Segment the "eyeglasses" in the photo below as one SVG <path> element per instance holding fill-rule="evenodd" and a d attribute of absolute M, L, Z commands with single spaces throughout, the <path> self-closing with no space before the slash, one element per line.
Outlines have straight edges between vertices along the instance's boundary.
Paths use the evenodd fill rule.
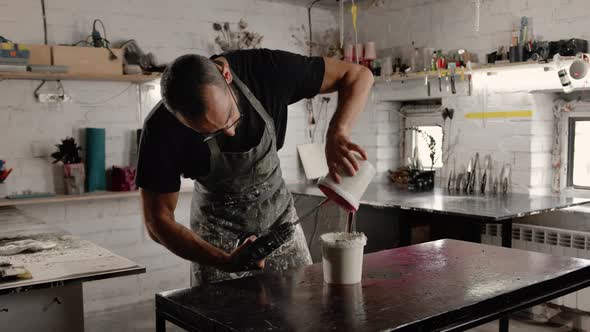
<path fill-rule="evenodd" d="M 233 100 L 236 108 L 239 114 L 238 118 L 233 122 L 218 130 L 212 133 L 208 134 L 207 133 L 203 139 L 203 142 L 206 142 L 222 134 L 227 130 L 233 127 L 237 126 L 242 118 L 242 113 L 240 112 L 238 103 L 234 95 L 230 86 L 227 82 L 223 76 L 223 80 L 227 86 L 228 92 Z M 219 61 L 213 60 L 214 63 L 222 67 L 223 67 L 223 62 Z M 228 120 L 225 122 L 227 123 L 231 117 L 233 113 L 233 107 L 228 116 Z M 221 75 L 221 70 L 220 73 Z"/>

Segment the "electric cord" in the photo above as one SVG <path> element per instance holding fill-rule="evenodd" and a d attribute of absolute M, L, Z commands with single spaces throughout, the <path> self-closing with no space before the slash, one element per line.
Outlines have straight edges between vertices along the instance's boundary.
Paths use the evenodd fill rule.
<path fill-rule="evenodd" d="M 93 44 L 87 40 L 91 38 L 91 36 L 88 36 L 85 40 L 81 40 L 73 44 L 70 44 L 73 46 L 77 46 L 81 44 L 82 43 L 87 46 L 93 46 Z"/>
<path fill-rule="evenodd" d="M 314 225 L 314 229 L 312 233 L 308 242 L 308 248 L 311 248 L 311 246 L 316 235 L 319 227 L 319 217 L 320 209 L 319 209 L 315 211 Z"/>
<path fill-rule="evenodd" d="M 47 24 L 46 13 L 45 4 L 45 0 L 41 0 L 41 7 L 42 15 L 43 27 L 44 45 L 48 45 L 48 37 Z M 44 79 L 42 82 L 35 91 L 35 96 L 38 100 L 38 95 L 37 93 L 39 89 L 40 88 L 44 85 L 46 81 Z M 54 62 L 53 57 L 53 52 L 50 52 L 50 63 L 52 66 Z"/>
<path fill-rule="evenodd" d="M 44 79 L 37 87 L 34 91 L 34 96 L 38 101 L 39 97 L 39 90 L 45 85 L 46 81 Z"/>
<path fill-rule="evenodd" d="M 320 1 L 322 0 L 315 0 L 311 2 L 308 7 L 308 17 L 309 37 L 309 55 L 311 58 L 313 51 L 312 32 L 312 28 L 311 11 L 314 5 Z"/>
<path fill-rule="evenodd" d="M 44 42 L 45 45 L 49 44 L 48 43 L 47 21 L 46 19 L 45 0 L 41 0 L 42 17 L 43 23 Z"/>
<path fill-rule="evenodd" d="M 65 98 L 65 90 L 61 80 L 57 80 L 59 94 L 58 96 L 58 100 L 63 101 Z M 39 100 L 40 94 L 39 92 L 42 87 L 46 84 L 46 80 L 43 80 L 37 87 L 34 91 L 34 98 L 35 96 L 36 100 Z"/>
<path fill-rule="evenodd" d="M 309 138 L 312 143 L 314 142 L 314 139 L 312 131 L 312 126 L 316 124 L 315 117 L 314 119 L 313 101 L 312 99 L 308 99 L 306 104 L 307 108 L 309 121 L 308 126 L 309 126 L 308 131 Z M 311 11 L 313 7 L 316 3 L 321 0 L 314 0 L 307 6 L 308 12 L 308 17 L 309 39 L 309 57 L 313 56 L 313 44 L 312 39 L 313 35 L 312 30 L 312 26 Z"/>
<path fill-rule="evenodd" d="M 104 104 L 108 102 L 117 98 L 122 95 L 131 88 L 134 84 L 135 83 L 130 83 L 128 86 L 118 93 L 108 98 L 99 101 L 89 102 L 82 101 L 76 100 L 78 104 L 85 105 L 95 105 Z"/>
<path fill-rule="evenodd" d="M 98 19 L 94 19 L 92 27 L 92 33 L 91 35 L 93 42 L 94 47 L 101 47 L 106 48 L 109 52 L 109 59 L 112 60 L 119 59 L 110 48 L 110 42 L 107 37 L 106 28 L 102 20 Z M 99 31 L 96 28 L 97 23 L 100 23 L 103 31 L 103 36 L 101 36 Z"/>
<path fill-rule="evenodd" d="M 107 45 L 108 45 L 109 42 L 108 42 L 106 29 L 104 23 L 99 19 L 95 19 L 93 23 L 93 31 L 97 31 L 96 28 L 96 24 L 98 21 L 101 25 L 103 30 L 103 34 L 104 36 L 103 40 L 106 41 Z"/>

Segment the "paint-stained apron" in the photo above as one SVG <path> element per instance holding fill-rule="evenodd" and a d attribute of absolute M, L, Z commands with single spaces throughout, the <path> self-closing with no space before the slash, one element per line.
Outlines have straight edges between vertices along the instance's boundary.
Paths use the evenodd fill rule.
<path fill-rule="evenodd" d="M 232 72 L 234 83 L 265 123 L 264 132 L 259 143 L 246 152 L 221 152 L 215 138 L 207 141 L 210 152 L 210 169 L 208 175 L 196 179 L 191 208 L 191 229 L 206 241 L 226 252 L 230 253 L 252 234 L 258 234 L 272 226 L 287 222 L 294 222 L 297 218 L 292 196 L 287 189 L 281 173 L 279 158 L 277 153 L 275 127 L 272 119 L 258 100 L 238 77 Z M 297 225 L 293 237 L 265 260 L 264 272 L 277 271 L 307 265 L 312 263 L 310 254 L 301 225 Z M 252 275 L 254 272 L 227 273 L 210 266 L 192 263 L 191 286 Z"/>

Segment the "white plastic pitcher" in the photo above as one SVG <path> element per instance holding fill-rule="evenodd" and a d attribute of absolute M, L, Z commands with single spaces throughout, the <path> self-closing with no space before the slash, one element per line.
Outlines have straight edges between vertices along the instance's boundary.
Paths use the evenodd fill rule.
<path fill-rule="evenodd" d="M 326 233 L 321 236 L 323 275 L 324 281 L 329 284 L 355 284 L 360 282 L 362 278 L 362 270 L 364 247 L 368 238 L 362 233 Z"/>
<path fill-rule="evenodd" d="M 359 162 L 359 169 L 353 177 L 349 176 L 345 174 L 341 174 L 341 182 L 339 185 L 328 175 L 322 178 L 318 183 L 319 188 L 329 198 L 349 211 L 358 211 L 360 200 L 376 173 L 374 166 L 369 161 L 365 160 L 359 155 L 355 153 L 356 158 Z"/>

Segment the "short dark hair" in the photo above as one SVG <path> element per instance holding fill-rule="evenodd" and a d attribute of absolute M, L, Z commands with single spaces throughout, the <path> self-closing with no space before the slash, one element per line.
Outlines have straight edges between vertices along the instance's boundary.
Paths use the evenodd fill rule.
<path fill-rule="evenodd" d="M 213 62 L 209 59 L 203 56 L 195 54 L 187 54 L 179 57 L 169 64 L 163 74 L 161 80 L 161 93 L 164 104 L 170 111 L 179 113 L 188 118 L 197 118 L 205 112 L 204 103 L 206 97 L 202 92 L 204 86 L 212 84 L 220 87 L 224 87 L 225 83 L 221 74 Z"/>

